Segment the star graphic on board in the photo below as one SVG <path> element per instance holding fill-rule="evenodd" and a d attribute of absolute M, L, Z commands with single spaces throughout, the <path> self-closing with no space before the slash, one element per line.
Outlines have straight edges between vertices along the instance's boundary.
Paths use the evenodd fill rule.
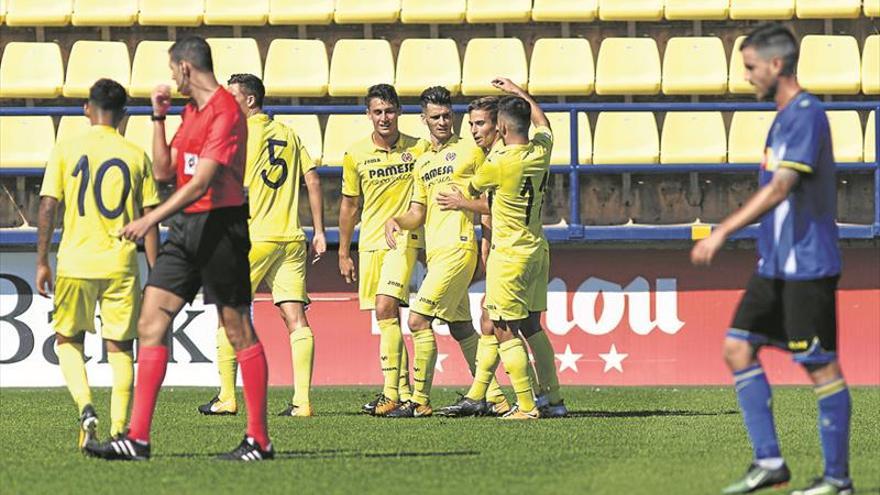
<path fill-rule="evenodd" d="M 437 358 L 437 360 L 435 366 L 435 370 L 439 372 L 443 372 L 444 370 L 443 366 L 442 364 L 445 359 L 448 358 L 448 354 L 438 353 Z"/>
<path fill-rule="evenodd" d="M 618 352 L 615 345 L 613 343 L 608 353 L 600 353 L 598 357 L 605 361 L 604 368 L 605 373 L 612 369 L 616 369 L 622 373 L 623 371 L 622 363 L 624 359 L 628 357 L 628 354 Z"/>
<path fill-rule="evenodd" d="M 572 352 L 571 346 L 567 344 L 564 353 L 556 353 L 555 356 L 560 361 L 559 370 L 560 373 L 567 369 L 571 369 L 578 374 L 579 370 L 576 362 L 583 357 L 583 354 Z"/>

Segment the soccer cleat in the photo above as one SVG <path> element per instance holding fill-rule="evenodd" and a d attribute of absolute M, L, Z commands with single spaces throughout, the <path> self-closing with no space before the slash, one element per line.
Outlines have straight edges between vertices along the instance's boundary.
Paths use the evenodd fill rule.
<path fill-rule="evenodd" d="M 542 418 L 563 418 L 568 415 L 568 411 L 564 403 L 564 400 L 560 400 L 560 402 L 556 404 L 548 404 L 543 407 L 539 407 L 540 413 Z"/>
<path fill-rule="evenodd" d="M 451 405 L 443 407 L 437 410 L 437 415 L 447 417 L 462 417 L 481 416 L 487 414 L 487 405 L 485 401 L 472 399 L 466 396 L 462 395 L 457 402 Z"/>
<path fill-rule="evenodd" d="M 297 406 L 289 403 L 287 407 L 277 415 L 283 417 L 310 417 L 314 416 L 314 411 L 311 405 L 309 404 L 305 406 Z"/>
<path fill-rule="evenodd" d="M 412 401 L 407 401 L 394 410 L 388 413 L 385 417 L 394 418 L 410 418 L 427 417 L 433 415 L 433 410 L 429 404 L 421 405 Z"/>
<path fill-rule="evenodd" d="M 400 401 L 394 400 L 382 395 L 379 399 L 374 409 L 373 410 L 372 415 L 377 416 L 387 416 L 391 412 L 400 407 L 402 403 Z"/>
<path fill-rule="evenodd" d="M 838 480 L 830 478 L 816 478 L 808 487 L 801 489 L 792 491 L 790 495 L 850 495 L 855 493 L 853 485 L 850 480 Z"/>
<path fill-rule="evenodd" d="M 545 394 L 540 394 L 535 397 L 535 402 L 537 408 L 542 409 L 545 407 L 550 405 L 550 401 L 548 396 Z"/>
<path fill-rule="evenodd" d="M 374 399 L 367 403 L 362 406 L 362 411 L 363 413 L 372 415 L 378 403 L 383 396 L 383 394 L 379 392 Z"/>
<path fill-rule="evenodd" d="M 506 397 L 502 397 L 502 400 L 498 402 L 486 402 L 487 409 L 485 414 L 489 416 L 494 416 L 499 417 L 505 414 L 510 411 L 511 407 L 509 402 L 507 401 Z"/>
<path fill-rule="evenodd" d="M 722 490 L 722 494 L 727 495 L 751 493 L 764 488 L 771 487 L 778 487 L 787 484 L 791 476 L 789 469 L 785 464 L 776 469 L 767 469 L 762 467 L 756 463 L 752 463 L 743 478 L 731 484 Z"/>
<path fill-rule="evenodd" d="M 541 417 L 539 409 L 536 407 L 529 411 L 522 411 L 517 403 L 510 411 L 509 411 L 500 418 L 503 420 L 525 420 L 538 419 Z"/>
<path fill-rule="evenodd" d="M 241 443 L 235 449 L 228 453 L 217 456 L 218 460 L 243 461 L 247 462 L 254 461 L 273 460 L 275 453 L 271 443 L 266 450 L 262 449 L 252 437 L 245 436 Z"/>
<path fill-rule="evenodd" d="M 98 418 L 96 412 L 91 404 L 87 404 L 83 409 L 79 422 L 80 424 L 78 435 L 77 449 L 83 450 L 90 441 L 97 441 L 97 432 Z"/>
<path fill-rule="evenodd" d="M 96 441 L 89 441 L 84 450 L 87 455 L 107 460 L 144 461 L 150 459 L 150 445 L 146 443 L 142 443 L 122 435 L 120 435 L 109 441 L 101 443 Z"/>
<path fill-rule="evenodd" d="M 228 401 L 220 401 L 219 396 L 214 396 L 209 402 L 198 407 L 199 412 L 204 415 L 237 415 L 237 408 L 234 400 Z"/>

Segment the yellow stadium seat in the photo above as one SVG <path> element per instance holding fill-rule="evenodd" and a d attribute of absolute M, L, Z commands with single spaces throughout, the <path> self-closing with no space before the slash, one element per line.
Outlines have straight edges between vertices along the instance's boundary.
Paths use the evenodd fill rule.
<path fill-rule="evenodd" d="M 724 163 L 727 158 L 727 140 L 724 122 L 720 112 L 666 112 L 662 131 L 660 153 L 660 162 L 664 164 L 673 164 Z"/>
<path fill-rule="evenodd" d="M 663 61 L 662 89 L 664 94 L 671 95 L 694 94 L 722 94 L 727 90 L 728 72 L 727 62 L 723 44 L 720 38 L 712 37 L 676 37 L 668 39 Z"/>
<path fill-rule="evenodd" d="M 669 20 L 723 20 L 727 18 L 728 14 L 729 0 L 666 0 L 665 9 L 665 17 Z"/>
<path fill-rule="evenodd" d="M 267 22 L 269 11 L 269 0 L 205 0 L 204 24 L 209 25 L 263 25 Z"/>
<path fill-rule="evenodd" d="M 337 24 L 389 23 L 393 23 L 398 20 L 400 11 L 400 0 L 370 0 L 369 2 L 362 0 L 336 0 L 334 19 Z"/>
<path fill-rule="evenodd" d="M 55 142 L 55 130 L 51 116 L 2 116 L 0 120 L 0 168 L 25 168 L 44 167 Z"/>
<path fill-rule="evenodd" d="M 554 139 L 550 163 L 552 165 L 571 165 L 571 147 L 570 112 L 547 112 L 547 116 L 550 124 Z M 586 113 L 578 112 L 578 155 L 577 159 L 579 164 L 591 164 L 592 144 L 592 135 L 590 125 Z M 534 136 L 534 126 L 530 130 L 530 135 Z"/>
<path fill-rule="evenodd" d="M 274 39 L 269 47 L 265 65 L 264 80 L 267 95 L 275 97 L 322 97 L 327 94 L 329 65 L 325 44 L 319 40 Z"/>
<path fill-rule="evenodd" d="M 657 21 L 663 18 L 663 0 L 599 0 L 599 19 L 609 21 Z"/>
<path fill-rule="evenodd" d="M 478 1 L 470 0 L 467 5 L 466 18 L 468 23 L 503 23 L 528 22 L 531 17 L 531 10 L 532 4 L 531 0 L 482 0 Z"/>
<path fill-rule="evenodd" d="M 593 148 L 593 163 L 600 165 L 615 164 L 650 164 L 659 162 L 659 137 L 655 118 L 653 112 L 601 112 L 598 117 L 594 135 Z"/>
<path fill-rule="evenodd" d="M 421 114 L 404 114 L 399 116 L 398 125 L 400 132 L 408 135 L 430 140 L 430 133 L 426 125 L 422 121 Z"/>
<path fill-rule="evenodd" d="M 854 110 L 847 110 L 845 111 L 828 111 L 827 115 L 830 127 L 834 158 L 837 163 L 862 162 L 864 150 L 863 133 L 861 126 L 861 121 L 858 112 Z"/>
<path fill-rule="evenodd" d="M 61 116 L 56 133 L 56 142 L 68 141 L 76 139 L 87 132 L 91 126 L 90 122 L 88 118 L 80 115 L 81 116 Z"/>
<path fill-rule="evenodd" d="M 140 0 L 140 9 L 138 21 L 140 25 L 169 26 L 198 26 L 202 24 L 204 11 L 204 0 Z"/>
<path fill-rule="evenodd" d="M 739 111 L 734 113 L 731 120 L 728 141 L 728 163 L 759 163 L 763 160 L 766 138 L 775 117 L 776 111 Z"/>
<path fill-rule="evenodd" d="M 400 47 L 397 60 L 395 85 L 398 92 L 401 96 L 418 96 L 426 88 L 437 85 L 445 87 L 454 94 L 458 94 L 461 86 L 461 63 L 457 45 L 453 39 L 418 39 L 410 38 L 404 40 Z"/>
<path fill-rule="evenodd" d="M 862 82 L 862 93 L 869 95 L 875 95 L 880 94 L 880 35 L 876 34 L 867 37 L 864 46 L 862 56 L 861 76 Z"/>
<path fill-rule="evenodd" d="M 863 7 L 864 15 L 867 17 L 880 17 L 880 0 L 864 0 Z"/>
<path fill-rule="evenodd" d="M 75 97 L 80 98 L 87 97 L 91 86 L 100 78 L 110 78 L 117 82 L 127 89 L 130 81 L 131 65 L 127 45 L 123 42 L 97 41 L 87 41 L 81 40 L 74 43 L 69 55 L 65 82 L 62 93 L 66 97 Z"/>
<path fill-rule="evenodd" d="M 6 16 L 5 20 L 7 25 L 12 26 L 65 26 L 70 23 L 72 14 L 73 0 L 8 0 Z"/>
<path fill-rule="evenodd" d="M 592 93 L 594 88 L 595 71 L 591 46 L 588 40 L 581 38 L 541 38 L 534 45 L 529 66 L 529 91 L 535 95 L 588 95 Z"/>
<path fill-rule="evenodd" d="M 782 20 L 792 18 L 795 12 L 795 0 L 730 0 L 730 6 L 729 15 L 731 19 L 738 20 Z"/>
<path fill-rule="evenodd" d="M 864 162 L 876 162 L 876 133 L 875 110 L 869 113 L 866 125 L 864 140 Z"/>
<path fill-rule="evenodd" d="M 211 48 L 215 77 L 220 84 L 225 86 L 230 76 L 239 73 L 247 73 L 262 77 L 262 64 L 258 46 L 256 40 L 252 38 L 206 38 L 207 42 Z"/>
<path fill-rule="evenodd" d="M 133 59 L 129 92 L 132 97 L 148 98 L 156 86 L 160 84 L 166 84 L 171 87 L 173 98 L 179 98 L 183 96 L 177 92 L 177 86 L 171 75 L 171 70 L 169 66 L 169 56 L 168 51 L 174 42 L 168 41 L 141 41 L 137 46 Z"/>
<path fill-rule="evenodd" d="M 332 23 L 334 13 L 334 0 L 270 0 L 269 15 L 268 19 L 269 24 L 276 25 L 306 24 L 325 25 Z"/>
<path fill-rule="evenodd" d="M 62 91 L 64 74 L 60 49 L 56 43 L 26 42 L 10 42 L 5 47 L 0 64 L 0 98 L 53 98 L 59 96 Z"/>
<path fill-rule="evenodd" d="M 799 83 L 807 90 L 815 93 L 828 94 L 855 94 L 860 91 L 861 79 L 859 48 L 855 38 L 850 36 L 807 35 L 801 40 L 800 55 L 797 71 Z"/>
<path fill-rule="evenodd" d="M 129 116 L 125 128 L 124 137 L 144 150 L 152 160 L 153 124 L 149 115 L 138 115 L 136 116 Z M 165 126 L 166 142 L 170 143 L 181 123 L 181 117 L 178 115 L 168 115 L 165 122 Z"/>
<path fill-rule="evenodd" d="M 75 0 L 73 6 L 72 25 L 77 26 L 132 26 L 138 19 L 138 0 Z"/>
<path fill-rule="evenodd" d="M 322 163 L 322 148 L 323 144 L 319 120 L 317 115 L 310 115 L 298 114 L 296 115 L 275 115 L 274 119 L 292 128 L 299 137 L 310 157 L 317 164 Z"/>
<path fill-rule="evenodd" d="M 661 70 L 660 59 L 656 41 L 652 38 L 605 38 L 601 44 L 597 61 L 596 74 L 596 93 L 600 95 L 629 94 L 657 94 L 661 87 Z"/>
<path fill-rule="evenodd" d="M 338 40 L 334 47 L 330 64 L 329 81 L 329 95 L 334 96 L 352 96 L 363 97 L 370 86 L 380 83 L 394 84 L 394 64 L 389 41 L 370 39 L 368 40 Z"/>
<path fill-rule="evenodd" d="M 740 50 L 741 45 L 746 36 L 743 35 L 736 38 L 731 53 L 728 75 L 728 92 L 735 94 L 754 94 L 756 89 L 745 79 L 745 69 L 742 54 Z"/>
<path fill-rule="evenodd" d="M 463 66 L 462 93 L 467 96 L 493 94 L 502 94 L 490 84 L 495 77 L 507 77 L 525 89 L 527 85 L 528 72 L 525 51 L 522 41 L 517 38 L 474 38 L 468 41 L 465 53 Z"/>
<path fill-rule="evenodd" d="M 344 115 L 334 114 L 328 117 L 324 135 L 323 155 L 322 164 L 330 166 L 341 166 L 345 152 L 354 143 L 369 136 L 373 129 L 371 122 L 365 114 Z"/>
<path fill-rule="evenodd" d="M 538 22 L 589 22 L 596 19 L 598 10 L 598 0 L 535 0 L 532 10 L 532 20 Z"/>
<path fill-rule="evenodd" d="M 442 1 L 432 0 L 402 0 L 400 16 L 403 24 L 424 24 L 428 23 L 433 24 L 452 24 L 464 22 L 466 9 L 466 0 L 446 0 Z"/>
<path fill-rule="evenodd" d="M 861 0 L 797 0 L 796 13 L 798 18 L 822 19 L 829 18 L 857 18 L 861 10 Z"/>

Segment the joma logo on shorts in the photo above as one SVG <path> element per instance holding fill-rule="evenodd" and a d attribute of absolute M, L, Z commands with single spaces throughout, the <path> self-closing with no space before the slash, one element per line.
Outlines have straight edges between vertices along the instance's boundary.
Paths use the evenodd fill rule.
<path fill-rule="evenodd" d="M 394 281 L 388 281 L 387 284 L 390 285 L 400 288 L 403 288 L 404 286 L 404 285 L 398 282 Z"/>
<path fill-rule="evenodd" d="M 428 299 L 424 297 L 419 297 L 419 302 L 421 302 L 433 306 L 437 304 L 435 301 Z"/>

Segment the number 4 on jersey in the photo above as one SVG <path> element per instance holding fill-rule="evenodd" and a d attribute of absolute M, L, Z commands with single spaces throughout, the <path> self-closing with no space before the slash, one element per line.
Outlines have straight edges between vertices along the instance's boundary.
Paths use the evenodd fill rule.
<path fill-rule="evenodd" d="M 532 180 L 532 177 L 526 176 L 524 180 L 523 186 L 520 192 L 520 196 L 527 198 L 527 202 L 525 210 L 525 224 L 529 225 L 534 200 L 535 192 Z M 545 172 L 539 186 L 539 192 L 542 193 L 542 200 L 547 183 L 548 173 Z M 538 218 L 541 214 L 541 203 L 538 210 Z"/>

